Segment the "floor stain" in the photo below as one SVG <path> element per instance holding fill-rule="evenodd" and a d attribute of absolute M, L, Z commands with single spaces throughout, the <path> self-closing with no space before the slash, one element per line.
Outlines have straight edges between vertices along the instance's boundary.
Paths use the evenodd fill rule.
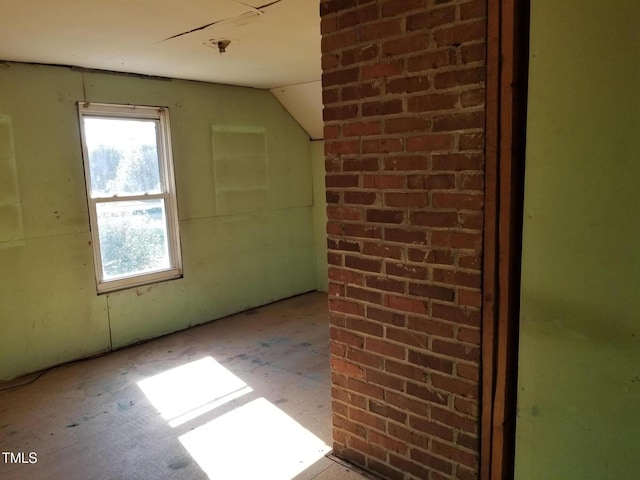
<path fill-rule="evenodd" d="M 289 342 L 291 340 L 287 337 L 274 337 L 272 338 L 266 339 L 266 341 L 260 343 L 261 346 L 266 348 L 269 347 L 283 343 Z"/>
<path fill-rule="evenodd" d="M 229 363 L 234 361 L 235 360 L 239 359 L 241 360 L 247 357 L 249 355 L 245 353 L 241 353 L 243 354 L 238 354 L 234 356 L 227 358 L 220 363 L 224 364 Z"/>
<path fill-rule="evenodd" d="M 131 401 L 127 404 L 128 403 L 123 403 L 117 402 L 117 408 L 120 412 L 128 410 L 134 405 L 135 405 L 135 402 Z"/>
<path fill-rule="evenodd" d="M 269 365 L 270 363 L 263 360 L 259 357 L 252 357 L 251 363 L 255 365 L 262 366 Z"/>
<path fill-rule="evenodd" d="M 169 468 L 173 470 L 177 470 L 185 468 L 189 465 L 190 462 L 188 458 L 182 457 L 181 457 L 173 459 L 168 465 L 168 469 Z"/>

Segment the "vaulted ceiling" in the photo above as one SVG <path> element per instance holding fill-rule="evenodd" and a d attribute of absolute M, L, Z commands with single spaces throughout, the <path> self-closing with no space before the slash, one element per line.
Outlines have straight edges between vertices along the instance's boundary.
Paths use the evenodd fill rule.
<path fill-rule="evenodd" d="M 319 0 L 55 0 L 0 0 L 0 60 L 63 65 L 244 86 L 271 90 L 294 115 L 312 138 L 322 138 L 321 116 Z"/>

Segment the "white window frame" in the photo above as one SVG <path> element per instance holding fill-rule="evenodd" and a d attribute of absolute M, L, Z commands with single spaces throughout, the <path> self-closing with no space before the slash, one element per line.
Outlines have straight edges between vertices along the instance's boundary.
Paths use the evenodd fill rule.
<path fill-rule="evenodd" d="M 85 183 L 87 194 L 94 259 L 97 293 L 105 293 L 182 277 L 182 264 L 179 233 L 179 226 L 169 120 L 169 110 L 165 107 L 138 106 L 82 102 L 78 102 L 78 109 L 85 174 Z M 158 122 L 157 135 L 157 147 L 161 189 L 160 193 L 137 195 L 122 195 L 106 197 L 92 197 L 89 157 L 85 135 L 84 118 L 104 118 L 154 120 Z M 168 269 L 105 280 L 103 273 L 101 250 L 98 228 L 97 205 L 104 202 L 125 202 L 154 199 L 164 199 L 167 233 L 167 240 L 170 266 Z"/>

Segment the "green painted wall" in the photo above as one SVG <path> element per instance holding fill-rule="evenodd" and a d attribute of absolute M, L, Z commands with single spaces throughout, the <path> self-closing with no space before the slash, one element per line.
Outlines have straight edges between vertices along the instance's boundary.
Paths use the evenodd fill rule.
<path fill-rule="evenodd" d="M 327 247 L 327 238 L 326 227 L 327 221 L 326 202 L 325 169 L 324 141 L 313 141 L 311 144 L 311 155 L 313 174 L 314 219 L 316 246 L 317 289 L 324 292 L 328 291 L 328 270 Z"/>
<path fill-rule="evenodd" d="M 591 0 L 532 0 L 530 87 L 526 171 L 516 466 L 516 480 L 637 479 L 640 469 L 640 215 L 637 210 L 640 203 L 640 3 L 633 0 L 606 2 Z"/>
<path fill-rule="evenodd" d="M 314 231 L 311 147 L 308 136 L 268 91 L 175 80 L 152 79 L 106 73 L 84 72 L 63 68 L 8 63 L 0 67 L 0 164 L 0 233 L 0 288 L 0 379 L 5 379 L 67 361 L 147 339 L 316 288 L 316 242 Z M 169 106 L 170 114 L 185 278 L 105 295 L 96 296 L 76 104 L 81 101 Z M 232 188 L 214 177 L 211 125 L 265 128 L 267 140 L 268 172 L 266 202 L 251 203 L 239 213 L 216 205 Z"/>

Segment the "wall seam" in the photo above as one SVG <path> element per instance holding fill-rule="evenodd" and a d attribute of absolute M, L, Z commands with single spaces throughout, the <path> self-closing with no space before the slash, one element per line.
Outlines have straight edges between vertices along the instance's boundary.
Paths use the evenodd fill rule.
<path fill-rule="evenodd" d="M 107 314 L 107 320 L 109 332 L 109 345 L 110 351 L 114 351 L 112 335 L 111 321 L 110 314 L 109 295 L 106 296 Z"/>

